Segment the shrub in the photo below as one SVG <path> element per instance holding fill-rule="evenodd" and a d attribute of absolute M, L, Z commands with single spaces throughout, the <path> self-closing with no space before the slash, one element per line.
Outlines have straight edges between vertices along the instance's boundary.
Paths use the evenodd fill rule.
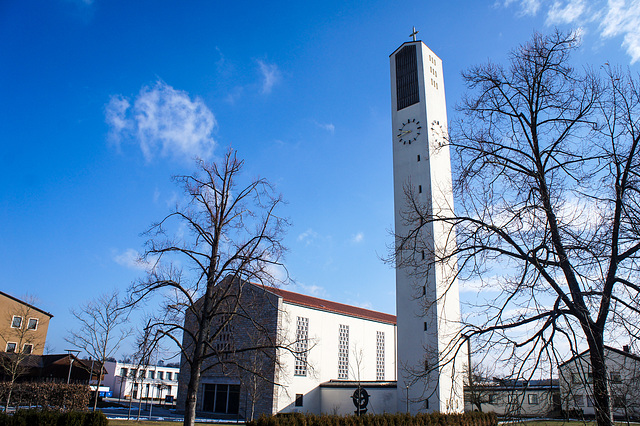
<path fill-rule="evenodd" d="M 10 405 L 15 406 L 35 406 L 59 410 L 83 410 L 89 405 L 89 389 L 87 385 L 46 382 L 26 382 L 24 383 L 14 383 L 11 398 Z M 0 397 L 5 400 L 10 384 L 7 382 L 0 382 Z"/>
<path fill-rule="evenodd" d="M 105 415 L 99 411 L 94 412 L 70 411 L 64 412 L 49 410 L 39 410 L 31 409 L 29 410 L 18 410 L 12 415 L 0 414 L 0 426 L 30 426 L 34 425 L 43 426 L 108 426 L 108 421 Z"/>
<path fill-rule="evenodd" d="M 493 413 L 472 412 L 461 414 L 443 414 L 435 412 L 433 413 L 423 413 L 412 416 L 405 413 L 355 416 L 357 415 L 340 416 L 334 415 L 322 415 L 295 413 L 273 416 L 261 416 L 256 420 L 247 422 L 247 426 L 323 426 L 327 425 L 334 426 L 496 426 L 498 422 L 497 416 Z"/>

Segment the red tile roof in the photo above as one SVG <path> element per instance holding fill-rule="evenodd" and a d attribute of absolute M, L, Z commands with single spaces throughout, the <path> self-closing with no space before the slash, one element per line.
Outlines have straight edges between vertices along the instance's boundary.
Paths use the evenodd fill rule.
<path fill-rule="evenodd" d="M 396 316 L 389 314 L 375 311 L 318 298 L 272 287 L 263 287 L 268 291 L 282 297 L 285 302 L 297 305 L 336 313 L 396 325 Z"/>

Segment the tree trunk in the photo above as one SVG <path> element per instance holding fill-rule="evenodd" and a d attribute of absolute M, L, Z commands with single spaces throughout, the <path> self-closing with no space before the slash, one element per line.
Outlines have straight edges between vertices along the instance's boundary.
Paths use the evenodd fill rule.
<path fill-rule="evenodd" d="M 613 426 L 613 420 L 609 387 L 609 380 L 605 361 L 604 346 L 602 337 L 602 333 L 598 333 L 591 328 L 590 332 L 598 335 L 591 336 L 587 333 L 587 339 L 589 344 L 591 367 L 593 382 L 593 394 L 595 415 L 598 426 Z"/>
<path fill-rule="evenodd" d="M 97 404 L 98 398 L 99 388 L 101 384 L 101 380 L 102 366 L 103 365 L 101 362 L 100 367 L 100 372 L 98 373 L 98 377 L 97 382 L 96 391 L 94 399 L 94 403 L 93 410 L 94 412 L 97 408 Z M 91 371 L 91 374 L 93 374 L 93 371 Z"/>
<path fill-rule="evenodd" d="M 195 356 L 193 364 L 191 365 L 190 378 L 188 385 L 187 394 L 185 405 L 184 426 L 192 426 L 195 424 L 196 414 L 196 409 L 197 393 L 201 376 L 202 356 Z"/>
<path fill-rule="evenodd" d="M 11 382 L 9 388 L 9 392 L 8 392 L 6 404 L 5 409 L 5 413 L 7 413 L 9 408 L 11 396 L 12 396 L 13 384 L 13 382 Z"/>

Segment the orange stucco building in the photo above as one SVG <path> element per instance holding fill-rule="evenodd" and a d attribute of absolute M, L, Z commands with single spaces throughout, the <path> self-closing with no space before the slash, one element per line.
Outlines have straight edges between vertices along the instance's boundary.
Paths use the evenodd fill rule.
<path fill-rule="evenodd" d="M 0 351 L 5 352 L 17 352 L 27 354 L 33 354 L 42 355 L 44 350 L 49 323 L 53 315 L 6 293 L 0 291 Z"/>

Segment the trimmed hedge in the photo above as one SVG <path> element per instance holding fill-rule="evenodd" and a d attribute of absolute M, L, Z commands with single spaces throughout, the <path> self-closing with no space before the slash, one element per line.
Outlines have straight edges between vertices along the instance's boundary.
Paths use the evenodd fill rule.
<path fill-rule="evenodd" d="M 49 408 L 57 410 L 84 410 L 89 405 L 90 391 L 88 385 L 45 382 L 24 382 L 22 383 L 14 383 L 10 402 L 10 406 L 36 406 L 44 408 Z M 0 401 L 5 402 L 11 384 L 7 382 L 0 382 Z"/>
<path fill-rule="evenodd" d="M 374 426 L 446 426 L 450 425 L 459 426 L 495 426 L 499 423 L 495 413 L 471 412 L 460 414 L 442 414 L 437 412 L 420 414 L 413 416 L 406 414 L 387 414 L 358 416 L 354 415 L 343 416 L 331 415 L 320 415 L 295 413 L 278 416 L 262 416 L 256 420 L 247 422 L 247 426 Z"/>
<path fill-rule="evenodd" d="M 105 415 L 100 411 L 91 412 L 71 411 L 64 412 L 48 410 L 17 410 L 13 415 L 9 415 L 2 413 L 0 415 L 0 426 L 30 426 L 34 425 L 43 426 L 108 426 L 108 421 Z"/>

